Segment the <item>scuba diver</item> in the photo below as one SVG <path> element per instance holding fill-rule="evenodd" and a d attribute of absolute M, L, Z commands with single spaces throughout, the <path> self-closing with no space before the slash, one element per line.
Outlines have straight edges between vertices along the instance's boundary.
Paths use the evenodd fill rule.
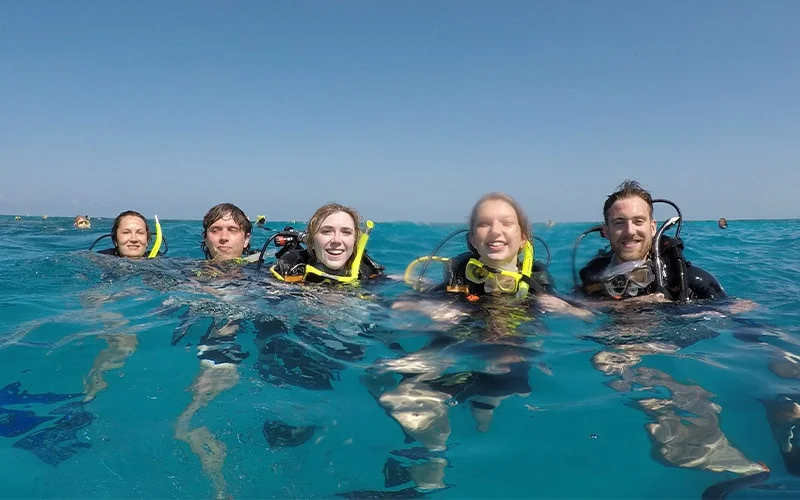
<path fill-rule="evenodd" d="M 267 383 L 280 387 L 312 391 L 331 391 L 348 365 L 363 359 L 366 351 L 364 343 L 359 340 L 363 333 L 362 328 L 340 330 L 331 316 L 336 313 L 324 309 L 352 306 L 356 310 L 361 308 L 351 300 L 363 302 L 362 284 L 374 284 L 384 279 L 384 267 L 376 263 L 369 255 L 366 248 L 374 223 L 367 219 L 362 230 L 359 213 L 354 209 L 334 202 L 318 208 L 309 220 L 306 230 L 302 231 L 287 227 L 271 236 L 265 243 L 260 254 L 258 268 L 262 267 L 267 248 L 272 243 L 279 248 L 274 263 L 268 266 L 269 276 L 283 283 L 302 285 L 302 299 L 312 310 L 301 317 L 285 321 L 275 318 L 259 318 L 254 321 L 258 358 L 254 366 L 260 378 Z M 325 293 L 313 293 L 314 288 Z M 271 425 L 267 421 L 265 431 Z"/>
<path fill-rule="evenodd" d="M 103 238 L 110 238 L 114 246 L 96 253 L 129 259 L 140 259 L 146 256 L 150 259 L 167 254 L 167 243 L 162 234 L 161 226 L 157 214 L 155 218 L 156 236 L 152 247 L 148 253 L 147 247 L 151 239 L 151 233 L 147 220 L 141 213 L 131 210 L 120 213 L 114 220 L 110 234 L 103 235 L 96 239 L 89 248 L 90 252 Z M 128 322 L 114 311 L 105 314 L 107 332 L 101 336 L 109 345 L 96 356 L 91 369 L 83 379 L 84 393 L 84 401 L 91 401 L 97 394 L 108 386 L 103 375 L 110 370 L 122 367 L 126 359 L 134 353 L 138 344 L 137 334 L 128 333 L 109 333 L 114 329 L 120 329 Z M 93 309 L 109 297 L 94 297 L 88 295 L 82 298 L 85 307 Z"/>
<path fill-rule="evenodd" d="M 282 282 L 304 284 L 349 285 L 343 291 L 356 284 L 371 282 L 383 277 L 383 266 L 378 265 L 367 253 L 366 247 L 373 224 L 368 219 L 365 231 L 360 229 L 360 217 L 356 209 L 333 203 L 318 208 L 309 221 L 307 231 L 298 231 L 288 227 L 270 237 L 263 246 L 259 260 L 260 268 L 268 245 L 272 242 L 281 249 L 275 255 L 276 261 L 269 269 L 270 275 Z M 256 343 L 259 353 L 256 368 L 264 381 L 277 385 L 285 385 L 313 390 L 333 390 L 332 381 L 338 379 L 338 372 L 345 368 L 344 362 L 354 361 L 364 356 L 364 346 L 336 332 L 335 326 L 328 324 L 326 335 L 320 335 L 319 328 L 303 322 L 290 328 L 278 320 L 255 321 L 257 332 Z M 340 307 L 338 295 L 326 293 L 317 297 L 324 302 L 334 301 L 333 307 Z"/>
<path fill-rule="evenodd" d="M 682 215 L 676 204 L 668 200 L 653 200 L 650 194 L 634 181 L 626 181 L 606 200 L 603 213 L 605 223 L 585 231 L 576 242 L 575 250 L 582 238 L 592 232 L 600 231 L 603 237 L 608 239 L 611 249 L 601 252 L 579 271 L 580 283 L 575 283 L 581 292 L 590 296 L 620 299 L 659 293 L 667 300 L 679 302 L 726 298 L 725 291 L 713 275 L 687 261 L 683 255 L 684 244 L 680 237 Z M 653 203 L 668 203 L 676 209 L 678 216 L 669 219 L 657 230 L 653 214 Z M 666 236 L 664 232 L 677 224 L 676 234 L 674 238 Z M 573 251 L 573 278 L 577 281 L 575 274 L 575 251 Z"/>
<path fill-rule="evenodd" d="M 240 259 L 250 262 L 255 261 L 255 254 L 251 252 L 249 244 L 252 231 L 252 224 L 243 211 L 235 205 L 230 203 L 221 203 L 209 209 L 203 219 L 203 240 L 201 244 L 201 248 L 207 260 L 222 262 L 232 262 L 240 263 Z"/>
<path fill-rule="evenodd" d="M 208 405 L 221 393 L 234 387 L 239 381 L 238 365 L 250 355 L 235 339 L 242 326 L 241 317 L 212 318 L 211 324 L 197 344 L 197 356 L 200 362 L 200 371 L 191 385 L 192 401 L 177 418 L 175 429 L 175 438 L 187 443 L 201 462 L 202 468 L 212 481 L 217 499 L 227 497 L 227 483 L 222 473 L 227 451 L 225 443 L 213 435 L 206 426 L 192 427 L 191 420 L 196 413 Z M 245 213 L 236 205 L 229 203 L 221 203 L 208 210 L 203 219 L 203 239 L 201 246 L 207 260 L 204 264 L 205 270 L 194 273 L 196 280 L 201 282 L 204 290 L 214 295 L 217 300 L 230 300 L 237 296 L 237 284 L 246 277 L 242 271 L 242 265 L 255 260 L 257 256 L 250 253 L 249 247 L 252 225 Z M 173 336 L 172 344 L 177 343 L 189 327 L 188 324 L 180 327 L 180 334 Z"/>
<path fill-rule="evenodd" d="M 256 221 L 255 226 L 258 228 L 270 231 L 272 230 L 270 228 L 265 226 L 266 220 L 266 219 L 265 215 L 259 215 L 256 217 Z"/>
<path fill-rule="evenodd" d="M 687 303 L 702 300 L 719 300 L 727 297 L 723 288 L 713 275 L 687 261 L 683 255 L 684 244 L 680 237 L 682 215 L 677 205 L 668 200 L 655 199 L 636 181 L 626 180 L 607 199 L 603 207 L 604 224 L 589 229 L 579 236 L 573 249 L 572 270 L 576 289 L 590 298 L 609 299 L 614 321 L 602 335 L 590 337 L 612 348 L 596 353 L 592 359 L 592 366 L 606 374 L 620 377 L 608 384 L 618 391 L 629 391 L 634 386 L 664 388 L 672 394 L 667 399 L 637 399 L 636 404 L 655 421 L 647 425 L 656 456 L 668 464 L 681 467 L 733 472 L 744 477 L 709 488 L 706 495 L 722 495 L 744 483 L 763 480 L 770 470 L 765 465 L 749 460 L 729 442 L 719 427 L 720 406 L 710 401 L 712 394 L 697 385 L 680 383 L 661 371 L 643 367 L 635 368 L 643 355 L 674 352 L 700 339 L 662 338 L 650 332 L 658 329 L 665 319 L 656 316 L 651 304 L 655 302 Z M 610 251 L 602 251 L 577 273 L 575 264 L 578 246 L 583 238 L 593 232 L 600 232 L 610 243 Z M 667 220 L 658 228 L 653 216 L 653 203 L 667 203 L 679 214 Z M 675 237 L 665 236 L 665 231 L 676 225 Z"/>
<path fill-rule="evenodd" d="M 555 296 L 554 280 L 547 270 L 550 258 L 549 249 L 542 239 L 536 238 L 545 245 L 548 255 L 547 262 L 535 260 L 533 241 L 529 220 L 519 203 L 507 194 L 494 192 L 482 196 L 472 208 L 468 230 L 459 230 L 447 236 L 429 256 L 418 258 L 409 265 L 403 278 L 418 291 L 422 291 L 424 284 L 424 275 L 431 262 L 441 262 L 444 266 L 444 285 L 426 291 L 444 291 L 462 296 L 470 303 L 479 303 L 484 296 L 500 296 L 534 300 L 543 309 L 550 312 L 563 312 L 586 318 L 593 316 L 590 312 L 574 306 Z M 440 257 L 435 254 L 449 239 L 466 231 L 468 251 L 453 258 Z M 425 308 L 419 308 L 414 302 L 401 302 L 393 304 L 394 309 L 415 309 L 425 312 Z M 417 278 L 413 278 L 415 268 L 422 263 L 423 267 Z"/>
<path fill-rule="evenodd" d="M 439 296 L 438 300 L 411 296 L 393 303 L 392 309 L 421 312 L 442 325 L 450 324 L 445 331 L 433 332 L 434 339 L 422 349 L 397 359 L 381 360 L 368 370 L 362 381 L 380 405 L 401 427 L 409 442 L 417 441 L 425 448 L 391 452 L 414 462 L 404 467 L 394 458 L 388 459 L 389 476 L 413 482 L 420 490 L 444 489 L 447 443 L 451 432 L 449 407 L 466 402 L 480 432 L 488 432 L 496 408 L 502 400 L 515 395 L 526 396 L 530 394 L 529 369 L 537 352 L 526 337 L 518 330 L 518 326 L 532 319 L 531 307 L 592 318 L 590 313 L 554 296 L 554 282 L 547 269 L 547 263 L 535 259 L 529 219 L 518 202 L 506 193 L 491 192 L 481 197 L 472 207 L 468 229 L 452 232 L 426 257 L 419 257 L 408 266 L 404 278 L 417 292 L 426 292 L 423 297 Z M 465 231 L 468 251 L 452 258 L 435 255 L 448 240 Z M 424 276 L 430 264 L 443 265 L 444 284 L 431 286 Z"/>
<path fill-rule="evenodd" d="M 301 232 L 288 228 L 274 235 L 266 241 L 259 257 L 259 268 L 263 260 L 263 256 L 269 243 L 273 241 L 282 248 L 275 255 L 277 262 L 269 268 L 272 276 L 281 281 L 293 283 L 320 283 L 324 282 L 344 284 L 370 280 L 383 276 L 384 267 L 379 265 L 367 255 L 366 246 L 370 233 L 374 226 L 373 221 L 367 220 L 365 224 L 366 228 L 363 232 L 359 226 L 360 216 L 355 209 L 338 204 L 331 203 L 317 209 L 309 221 L 306 232 Z"/>
<path fill-rule="evenodd" d="M 96 253 L 135 259 L 144 257 L 146 253 L 148 258 L 153 258 L 167 254 L 168 247 L 167 242 L 163 236 L 161 227 L 157 214 L 155 218 L 156 237 L 152 249 L 147 253 L 147 247 L 151 239 L 151 232 L 147 220 L 141 213 L 131 210 L 120 213 L 114 220 L 110 234 L 102 235 L 94 241 L 89 248 L 90 252 L 98 242 L 105 238 L 110 238 L 113 244 L 112 248 L 101 250 Z"/>

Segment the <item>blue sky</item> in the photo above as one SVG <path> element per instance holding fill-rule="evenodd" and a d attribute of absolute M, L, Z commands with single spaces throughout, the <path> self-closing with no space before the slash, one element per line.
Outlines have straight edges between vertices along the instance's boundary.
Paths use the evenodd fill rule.
<path fill-rule="evenodd" d="M 675 1 L 544 2 L 536 1 L 414 1 L 398 2 L 194 2 L 1 2 L 0 12 L 0 213 L 113 216 L 127 208 L 167 218 L 200 219 L 209 206 L 226 200 L 238 204 L 252 217 L 262 213 L 272 220 L 307 219 L 317 206 L 329 201 L 348 203 L 375 220 L 464 221 L 473 201 L 486 191 L 503 190 L 520 199 L 533 221 L 598 221 L 604 199 L 624 178 L 637 178 L 657 196 L 677 201 L 688 219 L 797 218 L 800 206 L 800 48 L 800 1 Z"/>

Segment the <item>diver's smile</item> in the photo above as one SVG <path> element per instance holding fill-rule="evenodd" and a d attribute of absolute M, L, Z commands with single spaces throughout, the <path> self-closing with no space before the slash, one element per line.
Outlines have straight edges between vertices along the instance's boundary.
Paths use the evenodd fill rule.
<path fill-rule="evenodd" d="M 629 239 L 621 241 L 622 245 L 627 249 L 628 248 L 635 248 L 639 246 L 643 243 L 644 240 L 640 238 L 635 238 L 637 239 Z"/>

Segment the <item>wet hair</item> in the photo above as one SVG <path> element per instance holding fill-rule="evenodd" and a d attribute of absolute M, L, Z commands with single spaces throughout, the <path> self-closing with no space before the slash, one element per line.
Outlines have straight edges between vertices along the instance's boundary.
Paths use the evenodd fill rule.
<path fill-rule="evenodd" d="M 151 238 L 151 234 L 150 230 L 149 225 L 145 217 L 140 213 L 132 210 L 128 210 L 121 213 L 116 217 L 113 223 L 111 231 L 111 238 L 113 243 L 116 248 L 117 244 L 117 232 L 121 223 L 122 219 L 127 216 L 132 216 L 140 218 L 144 223 L 146 231 L 147 239 L 146 243 L 149 244 Z"/>
<path fill-rule="evenodd" d="M 355 242 L 358 243 L 361 231 L 360 226 L 361 219 L 359 213 L 353 208 L 336 203 L 329 203 L 317 209 L 310 219 L 307 225 L 306 234 L 304 242 L 309 253 L 316 259 L 313 247 L 313 239 L 319 230 L 322 224 L 327 217 L 338 212 L 344 212 L 352 218 L 355 230 Z M 355 248 L 353 253 L 350 257 L 345 265 L 345 269 L 351 264 L 356 252 Z"/>
<path fill-rule="evenodd" d="M 203 235 L 205 238 L 208 227 L 229 214 L 239 227 L 246 234 L 251 234 L 252 230 L 252 224 L 243 211 L 235 205 L 230 203 L 221 203 L 208 210 L 203 219 Z"/>
<path fill-rule="evenodd" d="M 500 192 L 491 192 L 484 195 L 473 205 L 469 219 L 469 232 L 467 238 L 468 246 L 472 252 L 477 252 L 469 240 L 475 228 L 478 211 L 483 202 L 499 200 L 508 203 L 514 210 L 516 214 L 523 238 L 527 241 L 533 243 L 533 239 L 531 227 L 528 216 L 518 202 L 514 198 L 507 194 Z"/>
<path fill-rule="evenodd" d="M 653 204 L 652 197 L 649 192 L 642 187 L 637 181 L 626 179 L 617 188 L 615 192 L 608 196 L 603 208 L 603 220 L 607 225 L 607 214 L 613 204 L 618 200 L 637 197 L 645 201 L 648 205 L 650 218 L 653 219 Z"/>
<path fill-rule="evenodd" d="M 209 259 L 210 257 L 205 241 L 207 230 L 213 224 L 227 215 L 230 215 L 239 228 L 247 235 L 252 234 L 252 224 L 244 212 L 238 207 L 231 203 L 221 203 L 210 208 L 203 218 L 203 241 L 201 244 L 201 248 Z M 250 252 L 249 242 L 243 250 L 245 254 Z"/>

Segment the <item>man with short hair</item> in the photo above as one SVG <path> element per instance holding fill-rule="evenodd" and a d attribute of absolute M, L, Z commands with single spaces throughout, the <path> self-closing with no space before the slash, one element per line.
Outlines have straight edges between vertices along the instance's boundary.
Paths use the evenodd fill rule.
<path fill-rule="evenodd" d="M 209 260 L 223 261 L 246 257 L 250 252 L 249 243 L 252 230 L 252 224 L 243 211 L 235 205 L 230 203 L 222 203 L 210 208 L 203 219 L 204 237 L 201 248 Z"/>
<path fill-rule="evenodd" d="M 726 297 L 725 291 L 713 275 L 685 260 L 682 253 L 683 243 L 679 239 L 665 237 L 659 242 L 663 261 L 663 286 L 659 290 L 656 273 L 660 271 L 655 269 L 653 245 L 656 234 L 656 222 L 653 218 L 653 203 L 651 195 L 636 181 L 626 180 L 607 199 L 603 207 L 604 220 L 602 235 L 609 240 L 611 252 L 599 254 L 580 271 L 582 283 L 581 291 L 592 296 L 611 296 L 618 299 L 659 293 L 671 300 L 721 299 Z M 634 270 L 638 267 L 639 271 L 626 276 L 615 275 L 614 269 Z M 624 263 L 640 263 L 642 266 L 623 266 Z M 612 287 L 607 285 L 613 280 Z"/>
<path fill-rule="evenodd" d="M 229 316 L 224 318 L 212 318 L 212 324 L 197 345 L 200 362 L 200 371 L 191 387 L 193 395 L 192 401 L 179 416 L 176 425 L 175 437 L 188 443 L 201 462 L 204 470 L 213 482 L 217 498 L 227 498 L 227 485 L 222 470 L 227 451 L 225 443 L 216 437 L 204 426 L 191 428 L 191 420 L 196 412 L 211 402 L 218 394 L 235 386 L 239 380 L 237 365 L 250 355 L 235 339 L 241 323 L 242 317 Z M 201 247 L 207 259 L 213 262 L 208 267 L 217 268 L 216 263 L 233 261 L 243 263 L 257 259 L 257 254 L 250 256 L 249 244 L 252 228 L 251 222 L 240 208 L 230 203 L 221 203 L 209 209 L 203 219 L 203 239 Z M 204 281 L 204 290 L 220 297 L 230 297 L 230 283 L 242 276 L 237 267 L 233 273 L 210 272 L 197 274 Z M 221 283 L 224 289 L 216 290 L 214 283 Z"/>
<path fill-rule="evenodd" d="M 620 377 L 608 385 L 619 391 L 629 391 L 633 387 L 663 387 L 669 392 L 670 397 L 637 399 L 634 404 L 654 420 L 646 427 L 653 443 L 654 453 L 675 466 L 732 472 L 761 479 L 767 471 L 766 467 L 749 459 L 729 442 L 719 426 L 720 405 L 710 401 L 712 394 L 696 384 L 678 382 L 665 372 L 648 367 L 636 367 L 643 355 L 672 353 L 687 345 L 687 338 L 664 340 L 664 333 L 658 331 L 664 317 L 655 314 L 650 303 L 664 301 L 683 301 L 726 298 L 726 294 L 717 280 L 710 273 L 684 260 L 682 240 L 663 236 L 657 241 L 657 225 L 653 217 L 653 201 L 651 195 L 637 181 L 626 180 L 607 198 L 603 208 L 604 222 L 600 233 L 609 241 L 611 250 L 599 254 L 580 270 L 580 291 L 595 298 L 613 298 L 614 323 L 598 332 L 594 338 L 609 347 L 595 354 L 592 359 L 593 366 L 606 374 Z M 696 342 L 699 338 L 690 339 L 689 344 Z M 726 484 L 713 487 L 726 489 Z"/>

